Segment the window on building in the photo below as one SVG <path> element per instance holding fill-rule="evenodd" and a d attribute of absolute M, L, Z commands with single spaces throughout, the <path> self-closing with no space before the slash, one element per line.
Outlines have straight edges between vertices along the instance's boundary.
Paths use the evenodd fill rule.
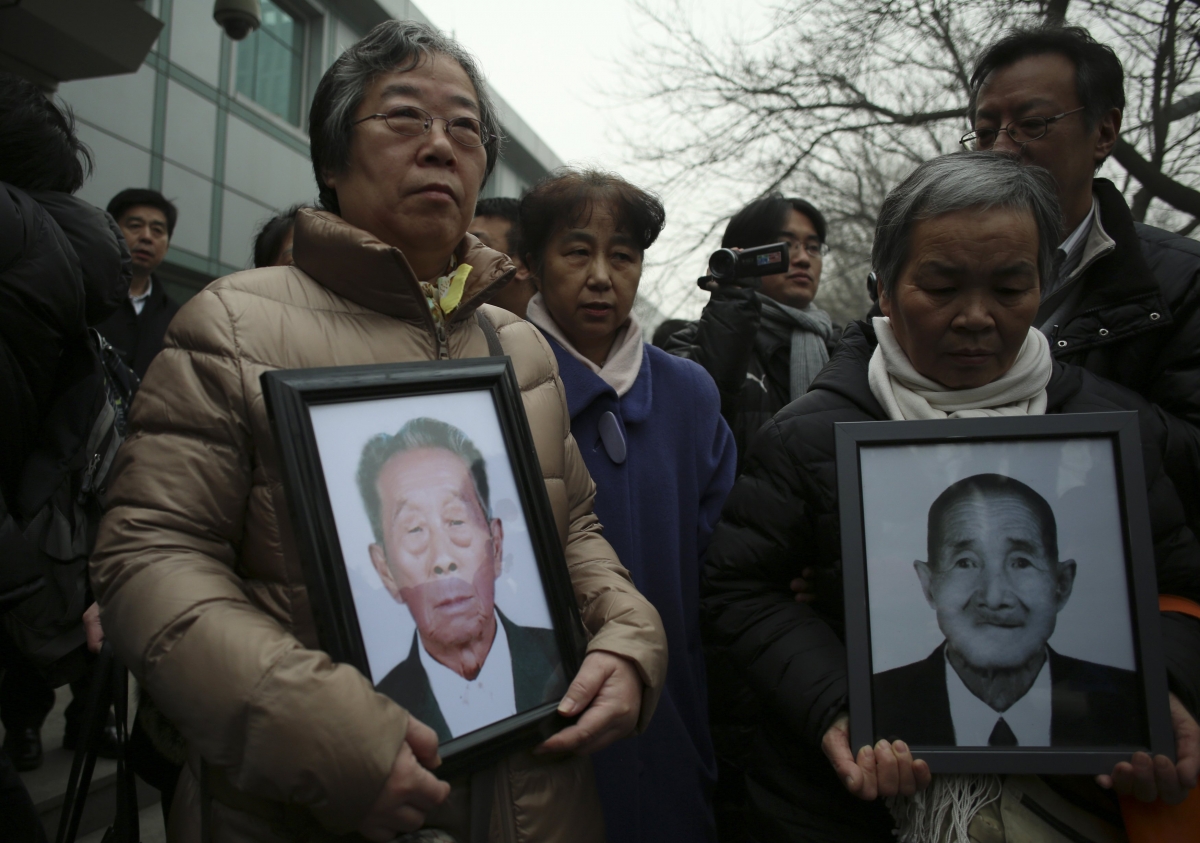
<path fill-rule="evenodd" d="M 277 115 L 295 125 L 300 125 L 303 63 L 304 23 L 270 0 L 261 0 L 262 25 L 238 45 L 236 84 L 237 91 Z"/>

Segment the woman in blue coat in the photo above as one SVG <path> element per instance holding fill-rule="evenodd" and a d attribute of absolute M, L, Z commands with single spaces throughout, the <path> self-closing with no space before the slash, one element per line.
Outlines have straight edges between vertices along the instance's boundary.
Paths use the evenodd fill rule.
<path fill-rule="evenodd" d="M 657 198 L 614 175 L 592 170 L 561 169 L 542 180 L 521 202 L 522 254 L 540 289 L 528 305 L 527 318 L 545 333 L 557 358 L 568 400 L 572 431 L 597 487 L 595 508 L 606 534 L 640 591 L 657 607 L 667 631 L 670 657 L 666 687 L 648 729 L 593 756 L 609 841 L 659 843 L 716 840 L 710 798 L 717 770 L 708 726 L 704 661 L 700 638 L 698 589 L 702 556 L 734 478 L 736 455 L 731 432 L 721 416 L 717 386 L 698 364 L 669 355 L 646 343 L 632 309 L 642 270 L 644 253 L 662 230 L 665 212 Z"/>

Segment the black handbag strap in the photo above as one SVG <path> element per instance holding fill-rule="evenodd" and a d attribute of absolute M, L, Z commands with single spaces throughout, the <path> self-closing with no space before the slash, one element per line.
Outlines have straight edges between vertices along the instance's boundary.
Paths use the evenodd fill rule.
<path fill-rule="evenodd" d="M 110 644 L 105 641 L 94 664 L 82 726 L 80 743 L 75 752 L 56 834 L 56 843 L 72 843 L 76 840 L 94 771 L 101 737 L 106 725 L 109 706 L 114 706 L 118 743 L 116 795 L 117 801 L 114 822 L 104 836 L 105 843 L 138 843 L 140 835 L 136 787 L 133 770 L 128 761 L 128 672 L 115 657 Z"/>
<path fill-rule="evenodd" d="M 489 319 L 480 310 L 476 310 L 476 319 L 479 326 L 485 335 L 489 351 L 489 356 L 498 357 L 506 356 L 499 339 L 497 331 Z"/>
<path fill-rule="evenodd" d="M 87 702 L 83 718 L 80 740 L 74 755 L 56 836 L 56 843 L 72 843 L 76 838 L 91 781 L 96 759 L 94 735 L 102 731 L 110 695 L 109 688 L 114 657 L 110 645 L 105 642 L 93 667 Z"/>
<path fill-rule="evenodd" d="M 102 843 L 140 843 L 140 828 L 136 781 L 128 750 L 129 744 L 128 721 L 128 671 L 119 661 L 115 660 L 112 680 L 115 716 L 118 745 L 116 795 L 117 805 L 113 824 Z"/>

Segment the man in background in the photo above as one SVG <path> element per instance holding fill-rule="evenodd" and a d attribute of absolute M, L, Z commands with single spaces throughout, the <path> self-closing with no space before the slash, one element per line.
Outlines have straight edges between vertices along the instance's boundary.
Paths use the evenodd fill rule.
<path fill-rule="evenodd" d="M 527 306 L 535 291 L 530 275 L 519 256 L 520 236 L 519 199 L 498 197 L 480 200 L 476 206 L 475 216 L 467 232 L 477 237 L 485 245 L 508 256 L 517 265 L 517 272 L 513 279 L 490 299 L 489 303 L 509 311 L 524 319 Z"/>
<path fill-rule="evenodd" d="M 1193 531 L 1200 522 L 1200 242 L 1135 220 L 1118 187 L 1094 175 L 1119 143 L 1125 101 L 1122 64 L 1113 51 L 1077 27 L 1017 30 L 985 49 L 972 72 L 968 113 L 973 131 L 961 138 L 965 147 L 1018 156 L 1023 163 L 1044 167 L 1055 178 L 1065 225 L 1054 276 L 1042 281 L 1042 302 L 1034 324 L 1047 336 L 1055 359 L 1079 366 L 1137 392 L 1166 412 L 1172 442 L 1167 469 L 1183 500 Z"/>
<path fill-rule="evenodd" d="M 131 187 L 120 192 L 108 203 L 107 211 L 116 221 L 125 237 L 132 258 L 133 278 L 129 288 L 128 299 L 117 311 L 96 327 L 140 378 L 144 377 L 151 362 L 162 348 L 165 332 L 179 307 L 167 294 L 161 283 L 157 283 L 153 274 L 165 258 L 178 216 L 177 208 L 158 191 Z"/>
<path fill-rule="evenodd" d="M 732 430 L 737 448 L 739 473 L 752 436 L 783 407 L 803 395 L 826 361 L 841 332 L 835 330 L 829 315 L 812 303 L 820 284 L 826 247 L 827 223 L 822 213 L 807 200 L 774 192 L 747 205 L 730 219 L 721 241 L 722 248 L 747 249 L 782 241 L 789 246 L 789 264 L 784 272 L 760 278 L 757 285 L 717 284 L 698 321 L 691 323 L 663 341 L 665 351 L 697 362 L 714 378 L 721 395 L 722 413 Z"/>

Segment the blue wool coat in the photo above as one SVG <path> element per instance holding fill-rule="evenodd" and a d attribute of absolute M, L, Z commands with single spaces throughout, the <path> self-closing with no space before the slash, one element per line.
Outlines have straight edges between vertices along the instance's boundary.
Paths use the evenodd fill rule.
<path fill-rule="evenodd" d="M 693 843 L 716 840 L 710 798 L 717 771 L 709 731 L 704 660 L 700 636 L 699 587 L 702 556 L 735 476 L 736 452 L 731 432 L 721 415 L 718 391 L 710 376 L 698 365 L 645 344 L 640 372 L 631 390 L 621 398 L 599 377 L 547 336 L 557 358 L 568 401 L 572 432 L 597 487 L 594 509 L 610 542 L 641 592 L 654 604 L 663 619 L 669 647 L 667 683 L 653 718 L 644 734 L 622 740 L 592 757 L 610 843 Z M 601 418 L 611 411 L 628 451 L 624 463 L 614 461 L 600 436 Z"/>

